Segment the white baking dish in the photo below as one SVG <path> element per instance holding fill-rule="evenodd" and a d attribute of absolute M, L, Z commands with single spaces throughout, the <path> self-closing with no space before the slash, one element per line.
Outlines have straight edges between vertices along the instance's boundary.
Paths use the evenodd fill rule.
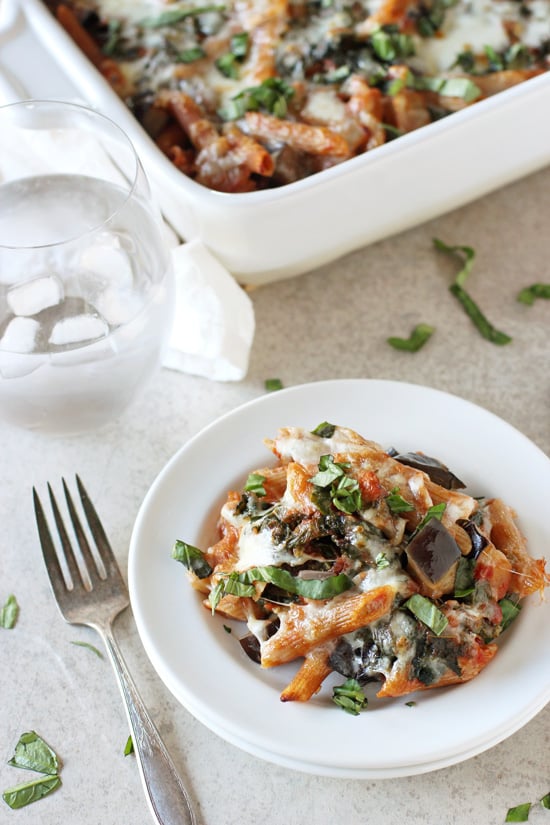
<path fill-rule="evenodd" d="M 40 0 L 18 0 L 28 22 L 89 103 L 116 121 L 132 139 L 150 178 L 165 216 L 185 239 L 200 238 L 241 283 L 257 285 L 300 273 L 335 259 L 348 252 L 411 227 L 457 207 L 550 163 L 550 73 L 541 75 L 342 164 L 281 188 L 241 194 L 227 194 L 209 190 L 184 176 L 163 155 L 123 103 L 66 34 Z"/>

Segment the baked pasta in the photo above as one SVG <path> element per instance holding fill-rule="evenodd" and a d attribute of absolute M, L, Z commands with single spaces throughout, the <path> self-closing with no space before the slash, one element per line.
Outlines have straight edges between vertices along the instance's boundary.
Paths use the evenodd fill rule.
<path fill-rule="evenodd" d="M 303 178 L 365 152 L 549 69 L 550 35 L 550 0 L 259 0 L 231 0 L 206 4 L 203 0 L 46 0 L 56 17 L 126 103 L 159 147 L 183 173 L 211 189 L 235 193 L 280 186 Z"/>
<path fill-rule="evenodd" d="M 219 540 L 205 551 L 178 540 L 172 556 L 186 565 L 193 587 L 202 593 L 207 610 L 246 623 L 248 630 L 239 641 L 246 653 L 265 669 L 300 659 L 302 665 L 280 696 L 282 700 L 309 701 L 329 674 L 335 672 L 345 676 L 354 693 L 370 682 L 377 682 L 377 697 L 398 697 L 420 690 L 464 682 L 476 676 L 498 652 L 496 641 L 518 613 L 525 595 L 543 591 L 549 582 L 544 561 L 531 558 L 511 508 L 498 498 L 475 498 L 464 492 L 464 485 L 444 464 L 421 453 L 396 454 L 346 428 L 324 422 L 311 432 L 298 428 L 283 428 L 267 444 L 276 457 L 276 463 L 251 472 L 242 490 L 230 492 L 219 516 Z"/>

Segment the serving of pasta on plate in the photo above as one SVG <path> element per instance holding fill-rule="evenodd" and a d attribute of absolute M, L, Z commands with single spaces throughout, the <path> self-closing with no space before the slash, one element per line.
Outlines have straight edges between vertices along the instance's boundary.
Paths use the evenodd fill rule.
<path fill-rule="evenodd" d="M 336 703 L 354 714 L 363 707 L 363 686 L 376 682 L 378 697 L 399 697 L 421 690 L 466 682 L 477 676 L 498 653 L 497 640 L 519 614 L 524 596 L 542 592 L 550 582 L 543 560 L 530 557 L 512 507 L 499 498 L 469 496 L 463 483 L 443 462 L 419 452 L 399 453 L 368 440 L 348 428 L 324 422 L 311 431 L 297 427 L 283 427 L 267 444 L 277 463 L 253 470 L 240 490 L 230 491 L 218 517 L 219 540 L 203 551 L 179 539 L 172 556 L 186 565 L 193 587 L 203 595 L 205 609 L 248 626 L 239 641 L 246 655 L 265 669 L 299 660 L 300 666 L 279 697 L 284 701 L 308 702 L 331 673 L 341 674 L 348 681 L 334 691 Z"/>

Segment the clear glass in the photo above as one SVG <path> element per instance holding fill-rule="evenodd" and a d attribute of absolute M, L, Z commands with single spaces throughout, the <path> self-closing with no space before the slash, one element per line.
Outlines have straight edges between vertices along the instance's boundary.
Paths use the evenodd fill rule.
<path fill-rule="evenodd" d="M 168 251 L 162 239 L 160 217 L 154 208 L 145 174 L 130 141 L 119 127 L 102 115 L 84 107 L 56 101 L 27 101 L 0 107 L 0 403 L 0 416 L 15 425 L 43 431 L 71 434 L 102 426 L 119 416 L 158 368 L 171 324 L 173 288 Z"/>

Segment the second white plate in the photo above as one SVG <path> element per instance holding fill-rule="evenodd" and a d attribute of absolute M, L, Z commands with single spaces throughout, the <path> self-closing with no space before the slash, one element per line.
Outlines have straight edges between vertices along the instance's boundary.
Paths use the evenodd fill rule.
<path fill-rule="evenodd" d="M 155 480 L 140 509 L 132 536 L 129 560 L 129 584 L 133 611 L 144 647 L 161 679 L 187 709 L 220 736 L 251 753 L 281 765 L 316 774 L 352 778 L 383 778 L 415 774 L 454 764 L 495 745 L 527 723 L 550 700 L 550 603 L 531 596 L 514 624 L 502 639 L 499 654 L 477 678 L 466 684 L 392 700 L 369 699 L 369 709 L 356 718 L 343 713 L 332 702 L 329 684 L 307 704 L 279 702 L 279 695 L 297 667 L 262 669 L 247 658 L 236 639 L 245 629 L 235 624 L 229 634 L 223 626 L 230 624 L 210 615 L 189 583 L 183 567 L 171 559 L 171 547 L 177 538 L 204 547 L 216 539 L 215 522 L 227 491 L 242 484 L 249 471 L 273 461 L 262 441 L 283 426 L 302 426 L 312 429 L 323 420 L 353 428 L 368 438 L 400 451 L 421 450 L 442 460 L 468 484 L 468 493 L 501 497 L 516 509 L 532 555 L 543 557 L 550 543 L 547 508 L 550 497 L 550 460 L 525 436 L 491 413 L 457 397 L 416 385 L 374 380 L 340 380 L 303 385 L 269 394 L 232 411 L 202 431 L 177 453 Z M 412 708 L 405 703 L 412 698 L 417 702 Z"/>

